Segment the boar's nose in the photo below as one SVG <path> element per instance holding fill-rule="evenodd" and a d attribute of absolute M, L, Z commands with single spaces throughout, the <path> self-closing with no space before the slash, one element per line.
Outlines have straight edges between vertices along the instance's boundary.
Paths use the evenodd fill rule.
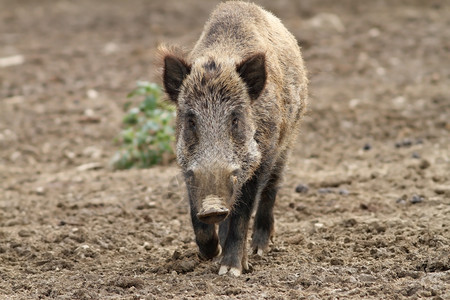
<path fill-rule="evenodd" d="M 225 219 L 229 215 L 229 210 L 226 205 L 224 199 L 213 195 L 209 195 L 202 201 L 201 208 L 197 216 L 201 222 L 208 224 L 215 224 L 219 223 Z"/>

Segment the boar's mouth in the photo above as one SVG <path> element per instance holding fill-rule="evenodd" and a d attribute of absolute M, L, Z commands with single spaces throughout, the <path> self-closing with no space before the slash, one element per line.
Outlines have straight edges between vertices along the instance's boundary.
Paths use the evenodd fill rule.
<path fill-rule="evenodd" d="M 210 195 L 205 197 L 202 201 L 200 209 L 197 215 L 198 219 L 202 222 L 208 224 L 216 224 L 224 220 L 228 216 L 230 211 L 225 202 L 224 199 L 214 195 Z"/>

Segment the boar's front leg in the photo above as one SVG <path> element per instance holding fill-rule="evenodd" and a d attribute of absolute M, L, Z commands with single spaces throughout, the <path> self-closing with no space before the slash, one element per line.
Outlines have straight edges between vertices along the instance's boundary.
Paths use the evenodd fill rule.
<path fill-rule="evenodd" d="M 214 224 L 207 224 L 200 222 L 197 216 L 197 211 L 193 207 L 191 202 L 191 217 L 192 221 L 197 244 L 200 252 L 200 256 L 205 259 L 210 259 L 217 256 L 221 255 L 221 249 L 215 226 Z"/>
<path fill-rule="evenodd" d="M 247 270 L 248 266 L 246 246 L 247 234 L 252 211 L 258 187 L 258 176 L 255 175 L 251 180 L 244 184 L 240 197 L 237 200 L 229 217 L 229 221 L 226 239 L 223 245 L 223 257 L 221 262 L 221 266 L 219 271 L 219 275 L 229 274 L 235 276 L 240 276 L 243 268 Z"/>
<path fill-rule="evenodd" d="M 274 221 L 273 210 L 275 201 L 285 164 L 286 163 L 283 154 L 276 164 L 268 181 L 261 194 L 253 226 L 253 234 L 251 246 L 254 253 L 261 256 L 266 249 L 268 248 L 269 242 L 273 237 L 274 233 Z"/>

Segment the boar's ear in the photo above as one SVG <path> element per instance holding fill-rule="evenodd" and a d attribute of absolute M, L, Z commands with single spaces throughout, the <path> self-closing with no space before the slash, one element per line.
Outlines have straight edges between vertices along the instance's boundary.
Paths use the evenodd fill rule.
<path fill-rule="evenodd" d="M 258 98 L 265 86 L 267 74 L 266 71 L 265 54 L 260 53 L 252 56 L 240 63 L 237 67 L 237 71 L 245 83 L 246 85 L 251 99 L 254 100 Z"/>
<path fill-rule="evenodd" d="M 164 59 L 163 76 L 163 81 L 165 90 L 171 100 L 176 104 L 178 97 L 182 83 L 185 78 L 191 71 L 191 67 L 184 59 L 173 54 L 167 54 L 162 58 Z"/>

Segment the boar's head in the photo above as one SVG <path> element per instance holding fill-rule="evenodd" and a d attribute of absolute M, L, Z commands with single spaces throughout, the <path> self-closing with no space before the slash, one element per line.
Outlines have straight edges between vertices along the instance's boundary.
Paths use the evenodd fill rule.
<path fill-rule="evenodd" d="M 229 59 L 210 57 L 204 57 L 188 62 L 184 55 L 172 50 L 164 50 L 163 55 L 163 78 L 165 90 L 170 100 L 176 104 L 177 108 L 176 148 L 177 160 L 182 169 L 185 179 L 192 210 L 202 222 L 210 224 L 217 223 L 225 219 L 232 209 L 244 183 L 251 178 L 261 161 L 261 154 L 255 137 L 256 129 L 253 105 L 265 87 L 266 75 L 265 55 L 260 53 L 251 55 L 247 58 L 237 62 Z"/>

